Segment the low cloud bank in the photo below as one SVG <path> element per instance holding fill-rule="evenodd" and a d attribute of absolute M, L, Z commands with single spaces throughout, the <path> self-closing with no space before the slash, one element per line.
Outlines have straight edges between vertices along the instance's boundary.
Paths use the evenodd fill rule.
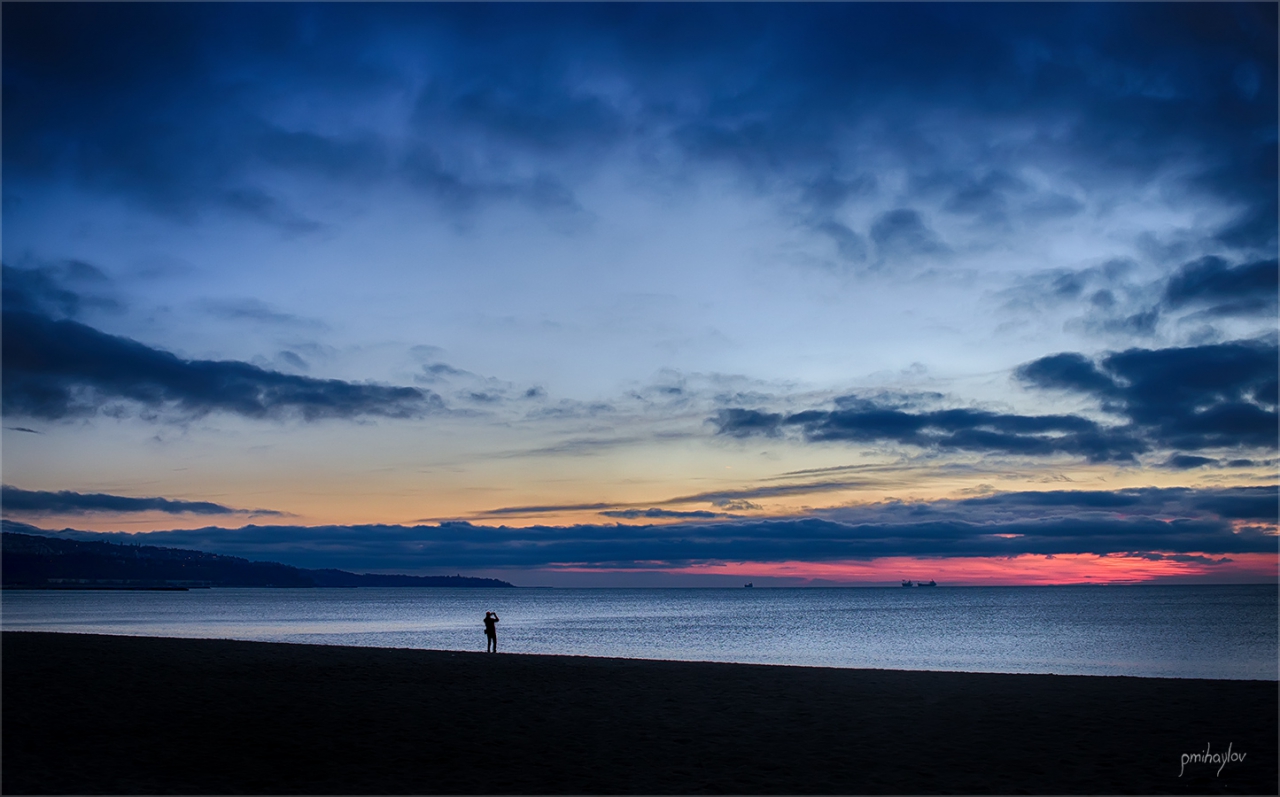
<path fill-rule="evenodd" d="M 1166 556 L 1275 553 L 1278 489 L 1275 485 L 1249 488 L 1023 492 L 930 503 L 888 502 L 783 519 L 677 523 L 668 525 L 585 525 L 518 528 L 478 526 L 460 522 L 412 526 L 257 526 L 164 531 L 139 536 L 68 531 L 59 534 L 84 539 L 117 538 L 280 562 L 302 567 L 377 570 L 543 568 L 577 566 L 642 570 L 714 562 L 842 561 L 897 556 L 924 557 L 973 557 L 1075 554 L 1106 555 L 1144 553 Z"/>

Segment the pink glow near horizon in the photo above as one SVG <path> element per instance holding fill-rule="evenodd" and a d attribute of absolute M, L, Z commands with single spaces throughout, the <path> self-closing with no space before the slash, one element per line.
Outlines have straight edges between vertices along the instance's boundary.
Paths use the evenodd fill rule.
<path fill-rule="evenodd" d="M 910 557 L 887 557 L 878 559 L 836 562 L 732 562 L 692 565 L 676 568 L 656 566 L 646 569 L 676 574 L 800 579 L 850 583 L 869 582 L 882 583 L 902 580 L 934 580 L 955 586 L 974 585 L 1051 585 L 1135 583 L 1174 578 L 1189 581 L 1263 582 L 1280 580 L 1280 555 L 1268 553 L 1230 555 L 1227 562 L 1211 563 L 1200 561 L 1151 560 L 1123 555 L 1065 554 L 1052 556 L 1027 554 L 1014 557 L 980 557 L 935 559 Z M 603 572 L 601 568 L 569 567 L 555 568 L 561 572 Z"/>

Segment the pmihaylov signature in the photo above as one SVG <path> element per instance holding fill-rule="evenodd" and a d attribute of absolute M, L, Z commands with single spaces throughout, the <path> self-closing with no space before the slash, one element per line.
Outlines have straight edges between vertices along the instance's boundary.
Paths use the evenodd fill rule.
<path fill-rule="evenodd" d="M 1243 762 L 1247 754 L 1234 752 L 1232 742 L 1225 753 L 1212 753 L 1211 744 L 1207 744 L 1203 752 L 1189 754 L 1185 753 L 1181 755 L 1181 765 L 1179 774 L 1181 778 L 1187 764 L 1219 764 L 1215 777 L 1219 775 L 1228 762 Z"/>

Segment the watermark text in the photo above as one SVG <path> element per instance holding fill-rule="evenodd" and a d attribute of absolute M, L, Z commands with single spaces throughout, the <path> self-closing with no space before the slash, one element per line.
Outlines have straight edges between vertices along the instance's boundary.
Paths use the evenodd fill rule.
<path fill-rule="evenodd" d="M 1181 754 L 1181 764 L 1179 778 L 1183 775 L 1187 764 L 1214 764 L 1219 765 L 1214 777 L 1219 776 L 1227 763 L 1238 763 L 1244 761 L 1246 753 L 1233 752 L 1233 743 L 1230 743 L 1225 753 L 1214 753 L 1211 749 L 1211 744 L 1207 744 L 1203 752 L 1186 754 Z"/>

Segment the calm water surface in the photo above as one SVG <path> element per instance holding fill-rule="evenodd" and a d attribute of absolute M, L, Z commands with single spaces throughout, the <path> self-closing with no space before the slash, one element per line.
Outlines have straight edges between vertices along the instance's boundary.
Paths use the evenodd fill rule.
<path fill-rule="evenodd" d="M 498 612 L 500 650 L 514 652 L 892 669 L 1116 675 L 1277 680 L 1277 588 L 1264 586 L 970 587 L 953 588 L 747 589 L 216 589 L 185 592 L 5 591 L 0 618 L 4 629 L 255 640 L 346 645 L 483 651 L 482 620 L 485 610 Z"/>

